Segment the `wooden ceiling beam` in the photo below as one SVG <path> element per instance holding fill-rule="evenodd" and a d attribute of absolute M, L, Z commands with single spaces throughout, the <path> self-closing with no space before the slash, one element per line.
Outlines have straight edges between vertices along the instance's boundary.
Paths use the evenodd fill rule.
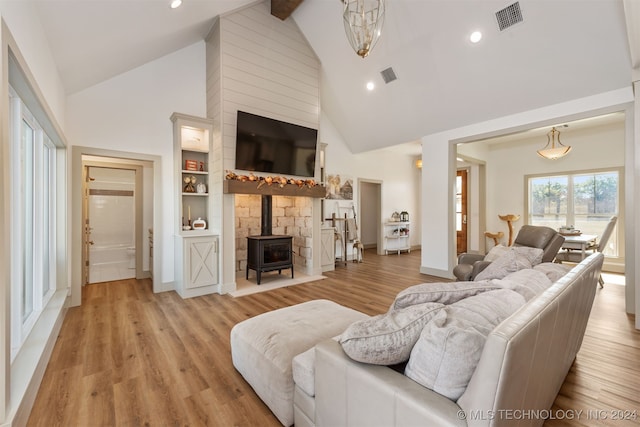
<path fill-rule="evenodd" d="M 271 14 L 284 21 L 286 19 L 290 16 L 297 7 L 301 4 L 303 0 L 271 0 Z"/>

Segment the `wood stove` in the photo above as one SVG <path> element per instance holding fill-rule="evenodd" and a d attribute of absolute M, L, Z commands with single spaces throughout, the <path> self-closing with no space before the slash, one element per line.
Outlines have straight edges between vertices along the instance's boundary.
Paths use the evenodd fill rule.
<path fill-rule="evenodd" d="M 291 268 L 291 277 L 294 277 L 292 249 L 292 236 L 248 236 L 248 259 L 246 271 L 246 278 L 248 279 L 250 269 L 255 270 L 257 274 L 257 284 L 261 284 L 261 273 L 276 270 L 281 274 L 283 269 Z"/>
<path fill-rule="evenodd" d="M 294 278 L 292 242 L 292 236 L 278 235 L 272 235 L 272 196 L 268 195 L 262 195 L 261 228 L 261 236 L 248 236 L 248 256 L 246 272 L 246 279 L 248 279 L 250 269 L 256 271 L 257 275 L 257 284 L 259 285 L 261 281 L 261 273 L 265 272 L 278 270 L 279 274 L 285 269 L 291 268 L 291 277 Z"/>

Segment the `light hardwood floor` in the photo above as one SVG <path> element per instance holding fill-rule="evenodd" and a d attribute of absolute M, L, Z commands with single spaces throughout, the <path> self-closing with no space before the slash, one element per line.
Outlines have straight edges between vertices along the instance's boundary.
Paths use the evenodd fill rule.
<path fill-rule="evenodd" d="M 381 256 L 367 250 L 362 264 L 349 263 L 325 274 L 328 279 L 237 298 L 215 295 L 183 300 L 174 292 L 152 294 L 149 280 L 132 280 L 90 285 L 84 288 L 82 306 L 69 310 L 53 352 L 29 420 L 31 426 L 140 426 L 280 426 L 276 419 L 232 366 L 229 342 L 230 329 L 238 322 L 264 312 L 314 299 L 325 298 L 372 315 L 385 312 L 397 292 L 411 285 L 440 280 L 419 273 L 420 251 L 414 251 L 409 254 Z M 640 333 L 633 328 L 633 321 L 624 312 L 624 287 L 606 284 L 603 290 L 598 288 L 592 314 L 582 348 L 556 400 L 553 410 L 556 418 L 571 416 L 578 419 L 549 419 L 544 426 L 640 425 Z M 613 410 L 637 411 L 636 421 L 621 421 L 613 419 L 618 413 Z"/>

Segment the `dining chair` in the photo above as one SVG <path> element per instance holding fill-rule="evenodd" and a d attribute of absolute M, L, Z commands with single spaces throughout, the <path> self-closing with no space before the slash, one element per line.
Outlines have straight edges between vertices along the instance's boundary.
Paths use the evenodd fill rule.
<path fill-rule="evenodd" d="M 617 216 L 612 216 L 606 226 L 598 242 L 585 252 L 585 257 L 590 255 L 595 252 L 602 252 L 604 251 L 617 222 Z M 566 250 L 556 254 L 556 262 L 563 262 L 580 263 L 583 258 L 581 251 L 570 250 Z M 602 276 L 599 276 L 599 284 L 602 289 L 604 282 Z"/>

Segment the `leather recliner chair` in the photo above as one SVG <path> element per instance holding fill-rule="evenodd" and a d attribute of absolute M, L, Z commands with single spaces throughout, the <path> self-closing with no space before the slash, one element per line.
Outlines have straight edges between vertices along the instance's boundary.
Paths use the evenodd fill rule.
<path fill-rule="evenodd" d="M 523 225 L 519 231 L 514 241 L 513 246 L 524 246 L 543 249 L 543 253 L 542 262 L 552 262 L 566 239 L 555 230 L 549 227 L 543 226 Z M 453 269 L 453 273 L 458 281 L 470 281 L 490 264 L 490 261 L 484 261 L 485 255 L 477 254 L 461 253 L 458 258 L 458 265 Z"/>

